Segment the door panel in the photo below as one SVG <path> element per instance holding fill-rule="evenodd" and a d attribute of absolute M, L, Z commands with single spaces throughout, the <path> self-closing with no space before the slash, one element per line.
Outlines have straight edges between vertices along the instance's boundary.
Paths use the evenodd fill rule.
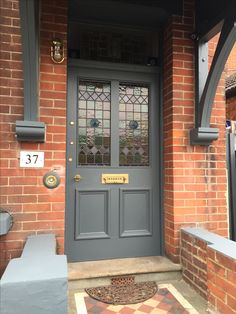
<path fill-rule="evenodd" d="M 75 231 L 76 229 L 75 237 L 77 240 L 84 239 L 105 238 L 109 237 L 109 190 L 80 190 L 76 189 L 75 214 Z"/>
<path fill-rule="evenodd" d="M 152 194 L 150 189 L 120 189 L 120 237 L 129 237 L 148 236 L 152 236 L 152 209 L 153 211 L 152 202 Z"/>
<path fill-rule="evenodd" d="M 160 254 L 161 241 L 160 226 L 159 165 L 158 77 L 157 73 L 148 73 L 146 67 L 144 72 L 117 70 L 91 69 L 82 66 L 69 68 L 68 77 L 68 122 L 67 155 L 68 159 L 67 170 L 66 244 L 65 248 L 69 261 L 90 260 L 153 255 Z M 129 178 L 129 184 L 102 184 L 102 174 L 127 174 Z M 80 175 L 78 181 L 74 180 L 75 175 Z"/>

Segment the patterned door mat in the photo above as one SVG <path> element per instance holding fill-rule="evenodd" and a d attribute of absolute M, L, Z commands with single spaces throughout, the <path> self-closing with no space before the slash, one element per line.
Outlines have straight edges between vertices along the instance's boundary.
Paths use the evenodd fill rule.
<path fill-rule="evenodd" d="M 199 314 L 182 296 L 171 284 L 164 284 L 162 285 L 158 285 L 158 289 L 152 297 L 145 301 L 138 303 L 134 304 L 130 304 L 116 305 L 105 303 L 94 299 L 90 297 L 87 293 L 83 292 L 75 294 L 75 298 L 77 311 L 77 314 Z"/>
<path fill-rule="evenodd" d="M 143 302 L 147 300 L 155 295 L 157 291 L 157 287 L 156 282 L 139 282 L 141 283 L 121 284 L 114 284 L 107 286 L 93 288 L 85 289 L 88 295 L 94 299 L 105 303 L 117 305 L 126 304 L 134 304 Z"/>

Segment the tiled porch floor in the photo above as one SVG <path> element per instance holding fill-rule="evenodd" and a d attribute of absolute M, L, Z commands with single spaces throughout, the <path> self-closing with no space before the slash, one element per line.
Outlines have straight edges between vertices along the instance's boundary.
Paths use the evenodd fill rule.
<path fill-rule="evenodd" d="M 172 284 L 159 284 L 158 287 L 158 292 L 150 299 L 142 303 L 125 305 L 116 305 L 106 304 L 95 300 L 88 296 L 84 291 L 72 293 L 70 299 L 70 307 L 69 314 L 189 314 L 201 314 L 206 313 L 204 304 L 199 304 L 200 310 L 196 307 L 196 302 L 195 305 L 195 309 Z M 188 292 L 190 295 L 195 293 L 190 289 Z"/>

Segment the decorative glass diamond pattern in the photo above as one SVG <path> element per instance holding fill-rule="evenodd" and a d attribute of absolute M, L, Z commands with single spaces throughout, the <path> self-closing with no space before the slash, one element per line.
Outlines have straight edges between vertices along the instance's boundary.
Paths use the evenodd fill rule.
<path fill-rule="evenodd" d="M 111 99 L 110 83 L 104 82 L 93 82 L 84 80 L 79 82 L 78 91 L 78 153 L 79 151 L 78 160 L 79 165 L 97 165 L 101 166 L 110 165 L 110 97 Z"/>
<path fill-rule="evenodd" d="M 142 85 L 121 84 L 119 88 L 119 120 L 120 118 L 119 127 L 120 155 L 120 166 L 149 166 L 149 141 L 148 118 L 149 92 L 148 86 Z"/>

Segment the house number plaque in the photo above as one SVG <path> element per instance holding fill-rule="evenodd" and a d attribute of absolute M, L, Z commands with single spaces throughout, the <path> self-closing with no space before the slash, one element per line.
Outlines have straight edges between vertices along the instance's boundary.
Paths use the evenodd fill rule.
<path fill-rule="evenodd" d="M 102 174 L 101 180 L 102 178 L 102 184 L 128 184 L 129 182 L 129 175 L 127 174 Z"/>
<path fill-rule="evenodd" d="M 21 151 L 20 154 L 20 167 L 31 168 L 42 168 L 44 165 L 44 152 L 36 151 Z"/>

